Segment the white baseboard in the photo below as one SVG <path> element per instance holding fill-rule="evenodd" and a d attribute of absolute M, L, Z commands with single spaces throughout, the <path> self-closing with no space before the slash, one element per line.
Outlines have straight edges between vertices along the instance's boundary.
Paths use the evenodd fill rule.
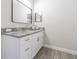
<path fill-rule="evenodd" d="M 77 51 L 72 50 L 68 49 L 55 46 L 45 44 L 43 47 L 49 48 L 61 51 L 65 52 L 70 54 L 77 55 Z"/>

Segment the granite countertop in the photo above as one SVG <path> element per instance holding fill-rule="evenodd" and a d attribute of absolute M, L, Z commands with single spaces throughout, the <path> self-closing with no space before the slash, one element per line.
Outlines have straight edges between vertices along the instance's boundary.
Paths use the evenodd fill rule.
<path fill-rule="evenodd" d="M 26 36 L 31 35 L 44 30 L 42 27 L 41 29 L 37 30 L 28 30 L 18 31 L 14 31 L 2 34 L 5 35 L 6 35 L 14 37 L 21 38 Z"/>

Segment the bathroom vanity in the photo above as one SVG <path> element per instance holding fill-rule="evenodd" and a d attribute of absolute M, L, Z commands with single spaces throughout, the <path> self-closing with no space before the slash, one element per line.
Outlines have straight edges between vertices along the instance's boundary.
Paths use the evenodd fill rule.
<path fill-rule="evenodd" d="M 5 33 L 7 34 L 2 35 L 2 59 L 33 59 L 34 57 L 38 52 L 43 45 L 43 41 L 44 35 L 43 34 L 43 30 L 34 30 L 30 31 L 25 31 L 21 32 L 23 31 L 19 32 L 20 31 Z M 23 34 L 23 32 L 24 32 L 24 33 Z"/>

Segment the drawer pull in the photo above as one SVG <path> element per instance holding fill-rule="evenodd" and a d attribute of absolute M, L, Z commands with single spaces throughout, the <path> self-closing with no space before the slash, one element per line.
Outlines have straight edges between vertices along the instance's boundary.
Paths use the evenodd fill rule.
<path fill-rule="evenodd" d="M 27 51 L 31 48 L 27 48 L 27 49 L 24 50 Z"/>
<path fill-rule="evenodd" d="M 24 40 L 27 41 L 31 39 L 26 39 L 28 40 Z"/>

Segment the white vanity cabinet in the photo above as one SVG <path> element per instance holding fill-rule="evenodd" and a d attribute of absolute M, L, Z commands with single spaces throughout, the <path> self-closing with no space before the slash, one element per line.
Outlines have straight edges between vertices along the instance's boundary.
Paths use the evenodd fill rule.
<path fill-rule="evenodd" d="M 3 36 L 2 43 L 2 59 L 33 59 L 34 57 L 42 46 L 43 46 L 43 31 L 40 31 L 40 32 L 33 34 L 31 34 L 31 35 L 20 38 L 13 37 L 5 35 Z"/>
<path fill-rule="evenodd" d="M 36 54 L 43 45 L 43 34 L 44 33 L 40 32 L 36 34 L 34 34 L 33 39 L 34 39 L 32 43 L 32 49 L 33 49 L 32 53 L 32 57 L 36 55 Z M 34 43 L 34 41 L 35 41 L 35 42 Z"/>

